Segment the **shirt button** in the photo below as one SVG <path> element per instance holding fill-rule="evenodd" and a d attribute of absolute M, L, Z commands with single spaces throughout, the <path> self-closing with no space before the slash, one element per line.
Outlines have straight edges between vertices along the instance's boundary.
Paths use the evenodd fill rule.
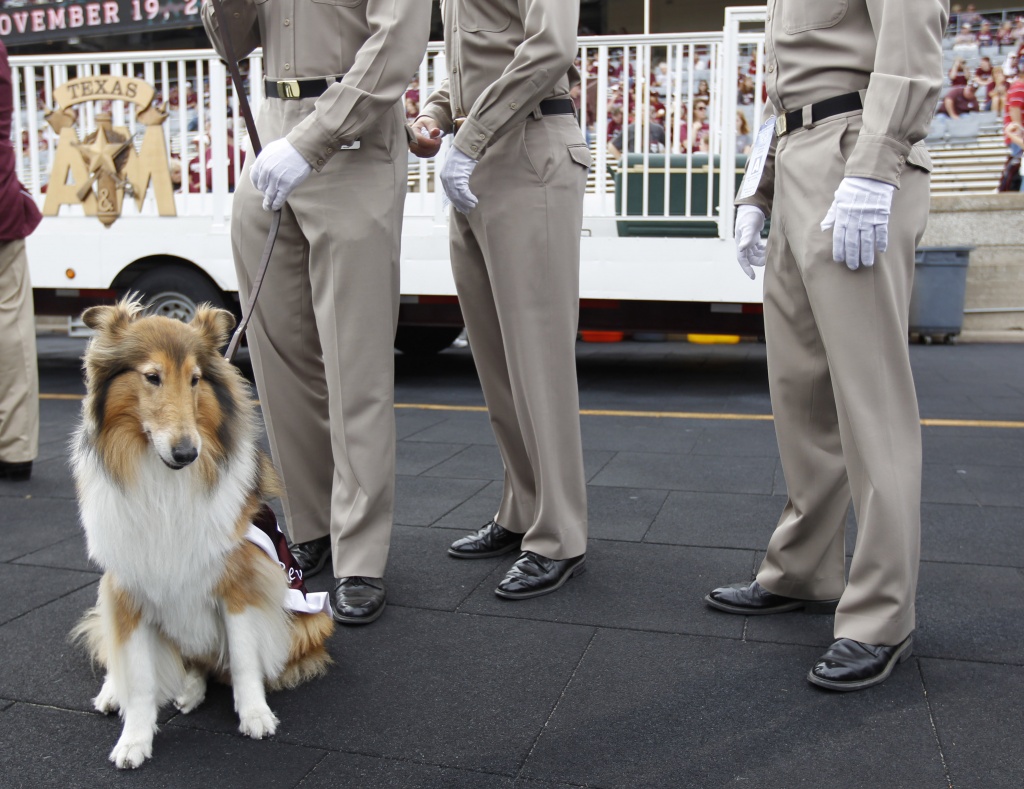
<path fill-rule="evenodd" d="M 239 12 L 235 12 L 234 15 L 235 18 L 240 18 L 240 14 Z"/>
<path fill-rule="evenodd" d="M 899 155 L 901 156 L 898 156 L 898 161 L 901 165 L 905 163 L 905 158 L 903 155 Z"/>
<path fill-rule="evenodd" d="M 519 105 L 515 102 L 511 102 L 509 106 L 511 110 L 516 110 L 518 106 Z"/>
<path fill-rule="evenodd" d="M 471 150 L 476 151 L 478 150 L 478 146 L 474 144 L 474 145 L 471 146 Z"/>
<path fill-rule="evenodd" d="M 767 70 L 770 73 L 774 72 L 775 67 L 774 64 L 769 64 Z"/>
<path fill-rule="evenodd" d="M 478 135 L 478 139 L 482 140 L 486 139 L 486 134 L 482 133 L 481 133 L 479 134 Z"/>
<path fill-rule="evenodd" d="M 333 153 L 333 148 L 329 147 L 328 146 L 325 150 L 326 153 L 329 154 Z"/>
<path fill-rule="evenodd" d="M 317 162 L 317 166 L 323 166 L 324 164 L 324 160 L 322 159 L 318 159 Z"/>
<path fill-rule="evenodd" d="M 283 67 L 285 71 L 290 71 L 291 67 L 291 65 L 287 63 L 286 62 Z"/>
<path fill-rule="evenodd" d="M 286 26 L 287 27 L 291 25 L 291 23 L 290 19 L 285 19 L 283 23 L 285 27 Z"/>
<path fill-rule="evenodd" d="M 452 71 L 453 73 L 457 73 L 458 71 L 458 66 L 456 65 L 457 66 L 453 66 Z"/>

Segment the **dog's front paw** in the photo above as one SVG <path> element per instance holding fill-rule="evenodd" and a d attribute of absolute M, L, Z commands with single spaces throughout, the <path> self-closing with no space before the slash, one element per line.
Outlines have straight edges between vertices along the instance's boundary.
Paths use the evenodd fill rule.
<path fill-rule="evenodd" d="M 146 739 L 122 736 L 111 752 L 108 758 L 120 769 L 134 769 L 138 767 L 152 755 L 152 738 Z"/>
<path fill-rule="evenodd" d="M 255 739 L 262 739 L 274 734 L 279 721 L 269 707 L 265 705 L 262 709 L 255 709 L 244 714 L 240 714 L 240 725 L 239 730 L 245 735 Z"/>
<path fill-rule="evenodd" d="M 99 712 L 105 714 L 109 714 L 117 712 L 120 706 L 113 688 L 112 682 L 107 677 L 99 693 L 93 700 L 93 706 Z"/>
<path fill-rule="evenodd" d="M 174 704 L 182 714 L 187 714 L 196 708 L 205 699 L 206 685 L 206 677 L 199 673 L 194 671 L 189 671 L 185 677 L 181 691 L 174 699 Z"/>

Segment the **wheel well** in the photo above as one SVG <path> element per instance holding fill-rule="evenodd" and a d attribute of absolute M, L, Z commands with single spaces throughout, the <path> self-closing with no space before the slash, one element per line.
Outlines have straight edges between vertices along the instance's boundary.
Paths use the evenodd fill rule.
<path fill-rule="evenodd" d="M 238 302 L 238 297 L 237 293 L 223 291 L 217 283 L 204 271 L 190 260 L 170 255 L 153 255 L 134 261 L 119 272 L 112 283 L 111 288 L 121 290 L 130 289 L 133 283 L 144 273 L 162 267 L 173 267 L 187 270 L 196 274 L 208 281 L 210 285 L 223 293 L 227 303 Z"/>

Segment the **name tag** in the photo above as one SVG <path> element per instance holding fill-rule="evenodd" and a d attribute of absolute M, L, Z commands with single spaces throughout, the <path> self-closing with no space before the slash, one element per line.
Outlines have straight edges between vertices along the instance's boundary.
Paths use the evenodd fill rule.
<path fill-rule="evenodd" d="M 770 147 L 775 130 L 775 116 L 771 115 L 759 129 L 750 155 L 745 173 L 737 198 L 742 199 L 752 196 L 757 190 L 767 159 Z"/>

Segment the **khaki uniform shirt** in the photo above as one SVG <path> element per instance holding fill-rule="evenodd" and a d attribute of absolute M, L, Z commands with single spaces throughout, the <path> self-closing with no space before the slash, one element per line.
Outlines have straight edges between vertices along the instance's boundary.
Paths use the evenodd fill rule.
<path fill-rule="evenodd" d="M 846 163 L 845 175 L 869 178 L 899 186 L 900 173 L 907 161 L 931 167 L 926 149 L 917 143 L 926 137 L 942 81 L 942 36 L 948 16 L 948 0 L 768 0 L 765 46 L 767 101 L 765 118 L 850 92 L 863 91 L 863 123 L 856 146 Z M 770 215 L 773 196 L 775 140 L 756 194 L 737 203 L 754 205 Z"/>
<path fill-rule="evenodd" d="M 454 129 L 454 118 L 467 118 L 454 139 L 454 146 L 473 159 L 479 159 L 490 143 L 535 111 L 543 99 L 567 96 L 571 87 L 581 81 L 573 64 L 578 51 L 577 34 L 579 7 L 577 0 L 441 0 L 446 54 L 449 76 L 427 100 L 421 112 L 433 118 L 446 132 Z"/>
<path fill-rule="evenodd" d="M 275 80 L 344 76 L 315 101 L 315 110 L 289 132 L 287 138 L 318 172 L 341 146 L 352 143 L 403 96 L 422 59 L 429 35 L 430 3 L 426 0 L 222 0 L 235 53 L 240 59 L 262 44 L 265 76 Z M 203 3 L 202 20 L 215 49 L 224 56 L 220 25 L 210 2 Z M 263 86 L 251 85 L 250 90 L 261 90 Z"/>

